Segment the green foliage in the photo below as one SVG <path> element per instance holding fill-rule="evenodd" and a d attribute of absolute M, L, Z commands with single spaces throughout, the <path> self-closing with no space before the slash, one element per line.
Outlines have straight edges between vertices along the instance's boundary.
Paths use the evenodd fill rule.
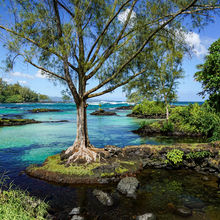
<path fill-rule="evenodd" d="M 40 93 L 38 97 L 40 101 L 50 100 L 49 96 L 41 94 Z"/>
<path fill-rule="evenodd" d="M 140 122 L 140 127 L 144 127 L 150 125 L 148 126 L 153 126 L 154 124 L 158 124 L 157 121 L 156 123 L 154 119 L 147 119 L 149 120 L 144 120 Z"/>
<path fill-rule="evenodd" d="M 5 82 L 0 78 L 0 103 L 13 103 L 32 102 L 38 102 L 40 98 L 41 99 L 48 99 L 48 96 L 43 95 L 39 95 L 28 88 L 27 87 L 23 87 L 17 83 L 12 85 L 8 84 Z"/>
<path fill-rule="evenodd" d="M 169 132 L 173 132 L 174 131 L 174 127 L 173 123 L 169 120 L 167 122 L 167 120 L 163 122 L 161 129 L 161 131 L 165 133 Z"/>
<path fill-rule="evenodd" d="M 176 107 L 171 111 L 170 120 L 178 129 L 179 130 L 184 132 L 201 134 L 208 138 L 212 141 L 220 139 L 220 131 L 219 126 L 220 122 L 220 118 L 219 114 L 215 113 L 215 110 L 209 106 L 207 102 L 202 105 L 195 104 L 183 107 Z"/>
<path fill-rule="evenodd" d="M 162 124 L 159 122 L 155 122 L 151 124 L 150 123 L 150 127 L 153 127 L 151 128 L 156 129 L 160 130 L 162 128 Z"/>
<path fill-rule="evenodd" d="M 137 80 L 134 80 L 124 87 L 128 100 L 136 103 L 142 101 L 146 98 L 153 100 L 158 100 L 163 101 L 167 104 L 172 101 L 176 100 L 177 96 L 176 91 L 179 79 L 183 77 L 183 71 L 181 67 L 182 63 L 183 55 L 185 51 L 186 46 L 182 42 L 180 45 L 179 41 L 174 41 L 163 36 L 157 37 L 155 41 L 150 43 L 151 49 L 151 54 L 147 50 L 145 57 L 142 62 L 147 62 L 149 70 L 145 73 L 139 76 Z"/>
<path fill-rule="evenodd" d="M 22 96 L 18 94 L 17 95 L 13 95 L 8 97 L 9 98 L 6 98 L 5 102 L 8 103 L 20 103 L 24 102 L 24 100 Z"/>
<path fill-rule="evenodd" d="M 174 164 L 175 165 L 182 162 L 183 160 L 183 158 L 184 152 L 178 149 L 174 149 L 170 151 L 169 151 L 166 156 L 167 158 L 167 162 L 170 162 Z"/>
<path fill-rule="evenodd" d="M 1 190 L 1 187 L 6 184 L 4 184 L 6 176 L 2 176 L 1 178 L 0 176 L 0 219 L 5 220 L 13 220 L 17 219 L 28 220 L 41 220 L 46 219 L 45 217 L 47 213 L 48 205 L 44 202 L 34 197 L 28 196 L 30 195 L 26 192 L 22 191 L 17 188 L 14 189 L 14 187 L 11 183 L 7 189 L 8 190 Z"/>
<path fill-rule="evenodd" d="M 212 44 L 209 49 L 209 54 L 206 56 L 205 63 L 197 67 L 201 70 L 197 72 L 196 72 L 194 78 L 198 81 L 202 83 L 203 90 L 200 94 L 204 96 L 204 95 L 208 94 L 209 96 L 209 104 L 213 107 L 219 112 L 220 112 L 220 38 Z"/>
<path fill-rule="evenodd" d="M 197 152 L 191 152 L 187 154 L 186 153 L 186 158 L 189 159 L 196 159 L 203 158 L 211 156 L 211 153 L 208 151 L 199 151 Z"/>
<path fill-rule="evenodd" d="M 133 108 L 132 113 L 137 114 L 154 115 L 166 114 L 165 113 L 165 107 L 163 103 L 161 102 L 149 101 L 145 99 L 142 103 L 137 105 Z"/>

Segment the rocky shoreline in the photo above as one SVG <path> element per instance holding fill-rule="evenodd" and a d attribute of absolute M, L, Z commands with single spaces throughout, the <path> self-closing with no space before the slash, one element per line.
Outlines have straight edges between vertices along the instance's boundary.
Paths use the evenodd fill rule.
<path fill-rule="evenodd" d="M 177 128 L 174 128 L 173 131 L 164 131 L 160 129 L 162 128 L 157 127 L 153 127 L 149 125 L 144 125 L 136 130 L 132 130 L 132 132 L 139 135 L 144 137 L 145 136 L 160 136 L 165 135 L 169 137 L 198 137 L 202 138 L 204 136 L 200 133 L 198 133 L 192 132 L 194 133 L 186 132 L 182 131 Z"/>
<path fill-rule="evenodd" d="M 73 174 L 68 174 L 68 168 L 63 165 L 59 155 L 51 156 L 41 165 L 33 165 L 27 168 L 26 173 L 30 176 L 49 181 L 58 183 L 75 184 L 107 184 L 113 182 L 117 182 L 125 176 L 135 176 L 145 168 L 166 169 L 190 169 L 201 173 L 214 175 L 220 177 L 220 142 L 213 142 L 215 143 L 199 144 L 180 144 L 171 146 L 163 145 L 156 146 L 152 145 L 128 146 L 124 148 L 119 148 L 115 146 L 107 146 L 99 152 L 105 162 L 96 163 L 95 165 L 91 165 L 91 169 L 87 173 L 74 173 L 79 171 L 81 168 L 84 172 L 89 167 L 80 167 L 80 165 L 72 164 L 69 170 L 73 169 Z M 50 160 L 53 165 L 55 161 L 61 166 L 59 172 L 50 168 Z M 62 173 L 60 170 L 64 171 L 67 173 Z"/>
<path fill-rule="evenodd" d="M 142 119 L 164 119 L 166 118 L 166 114 L 149 114 L 151 115 L 143 114 L 131 113 L 126 115 L 128 116 L 126 117 L 134 117 Z"/>

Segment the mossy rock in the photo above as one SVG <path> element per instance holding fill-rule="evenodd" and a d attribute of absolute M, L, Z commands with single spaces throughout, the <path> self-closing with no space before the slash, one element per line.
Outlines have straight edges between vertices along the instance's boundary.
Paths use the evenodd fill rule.
<path fill-rule="evenodd" d="M 64 161 L 60 160 L 60 154 L 56 154 L 58 155 L 49 156 L 41 166 L 31 165 L 26 169 L 26 173 L 31 176 L 41 179 L 62 184 L 100 184 L 119 181 L 123 177 L 127 175 L 133 175 L 141 170 L 142 166 L 141 162 L 135 161 L 131 162 L 124 160 L 113 160 L 115 161 L 110 160 L 107 162 L 96 162 L 88 164 L 71 164 L 70 166 L 66 166 Z"/>
<path fill-rule="evenodd" d="M 33 119 L 12 119 L 4 118 L 0 118 L 0 126 L 10 126 L 23 125 L 37 123 L 42 123 L 39 121 L 37 121 Z"/>

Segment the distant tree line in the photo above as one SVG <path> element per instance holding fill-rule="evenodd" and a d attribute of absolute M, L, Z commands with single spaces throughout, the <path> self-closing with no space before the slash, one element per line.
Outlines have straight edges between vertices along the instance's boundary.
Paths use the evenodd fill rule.
<path fill-rule="evenodd" d="M 14 103 L 33 102 L 37 102 L 42 101 L 49 100 L 49 97 L 46 95 L 39 94 L 26 87 L 21 86 L 19 83 L 13 84 L 11 85 L 1 79 L 3 78 L 0 78 L 0 103 Z"/>

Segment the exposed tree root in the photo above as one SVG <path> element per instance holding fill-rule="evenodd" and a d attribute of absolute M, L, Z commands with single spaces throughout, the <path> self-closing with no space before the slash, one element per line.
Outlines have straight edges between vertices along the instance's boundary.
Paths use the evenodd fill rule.
<path fill-rule="evenodd" d="M 66 164 L 69 165 L 69 164 L 78 162 L 81 163 L 85 163 L 87 164 L 92 162 L 96 162 L 97 159 L 100 160 L 100 156 L 93 146 L 91 145 L 88 147 L 80 146 L 76 144 L 74 144 L 74 145 L 68 148 L 65 152 L 63 158 L 67 159 L 67 160 Z"/>

